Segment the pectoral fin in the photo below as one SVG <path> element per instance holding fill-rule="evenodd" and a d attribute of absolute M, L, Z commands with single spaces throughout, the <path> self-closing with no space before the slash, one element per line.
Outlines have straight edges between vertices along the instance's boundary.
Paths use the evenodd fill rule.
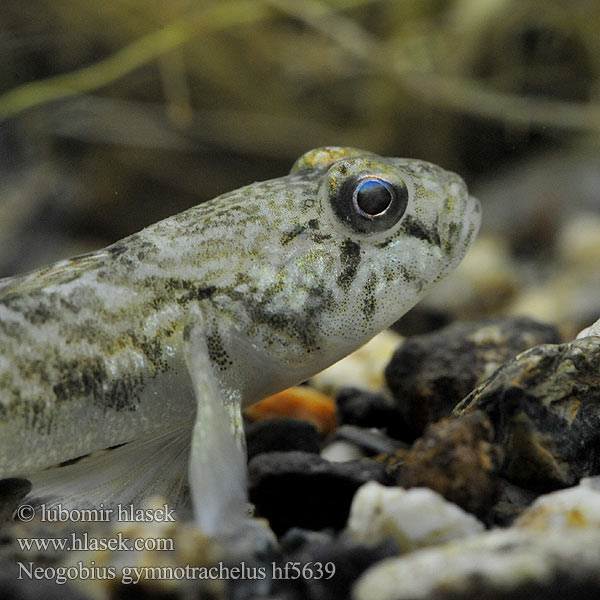
<path fill-rule="evenodd" d="M 239 398 L 227 397 L 220 385 L 209 356 L 206 340 L 205 322 L 200 307 L 196 305 L 191 307 L 184 335 L 184 349 L 186 362 L 192 380 L 197 402 L 197 414 L 193 428 L 189 468 L 189 481 L 195 518 L 200 528 L 208 535 L 224 535 L 242 526 L 247 514 L 246 455 Z"/>

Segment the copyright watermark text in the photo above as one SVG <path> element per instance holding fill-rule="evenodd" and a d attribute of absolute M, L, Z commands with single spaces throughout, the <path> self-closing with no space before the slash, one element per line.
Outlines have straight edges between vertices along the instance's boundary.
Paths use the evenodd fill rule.
<path fill-rule="evenodd" d="M 101 503 L 99 508 L 88 508 L 84 509 L 66 508 L 59 504 L 48 507 L 42 504 L 37 511 L 33 505 L 23 504 L 18 507 L 16 514 L 19 520 L 27 522 L 33 520 L 37 513 L 41 521 L 48 522 L 108 522 L 112 521 L 123 522 L 175 522 L 174 510 L 166 504 L 159 508 L 137 508 L 133 505 L 123 505 L 119 504 L 114 507 L 105 507 Z"/>

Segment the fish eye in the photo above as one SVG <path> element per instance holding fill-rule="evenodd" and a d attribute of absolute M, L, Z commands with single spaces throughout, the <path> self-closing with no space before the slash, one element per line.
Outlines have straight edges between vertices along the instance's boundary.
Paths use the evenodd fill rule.
<path fill-rule="evenodd" d="M 391 228 L 401 219 L 405 212 L 408 204 L 408 189 L 402 181 L 395 178 L 393 182 L 378 176 L 366 175 L 361 177 L 352 177 L 343 182 L 332 200 L 333 209 L 340 220 L 358 233 L 370 234 L 384 231 Z"/>
<path fill-rule="evenodd" d="M 356 186 L 354 190 L 353 198 L 356 210 L 367 218 L 373 218 L 383 215 L 389 208 L 392 204 L 394 199 L 394 192 L 392 187 L 386 182 L 376 179 L 367 179 L 359 182 Z"/>

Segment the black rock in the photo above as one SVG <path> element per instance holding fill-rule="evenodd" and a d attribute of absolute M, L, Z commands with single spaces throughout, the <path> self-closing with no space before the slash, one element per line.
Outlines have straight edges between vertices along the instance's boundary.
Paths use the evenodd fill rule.
<path fill-rule="evenodd" d="M 398 406 L 392 399 L 380 394 L 365 391 L 355 388 L 343 388 L 336 398 L 338 413 L 338 419 L 341 424 L 355 425 L 361 427 L 385 429 L 388 435 L 397 439 L 405 439 L 410 431 Z"/>
<path fill-rule="evenodd" d="M 252 459 L 249 464 L 249 483 L 250 501 L 255 504 L 258 516 L 266 517 L 275 533 L 279 535 L 294 526 L 317 530 L 326 528 L 341 529 L 346 523 L 353 495 L 358 487 L 367 481 L 374 480 L 384 483 L 386 477 L 384 467 L 374 461 L 367 459 L 337 463 L 331 463 L 315 454 L 294 451 L 292 452 L 274 452 L 261 454 Z"/>
<path fill-rule="evenodd" d="M 452 322 L 453 318 L 449 312 L 426 306 L 420 303 L 404 315 L 392 325 L 391 329 L 406 337 L 426 334 L 439 329 L 448 325 Z"/>
<path fill-rule="evenodd" d="M 266 419 L 250 424 L 246 427 L 246 435 L 247 451 L 249 460 L 258 454 L 275 451 L 290 451 L 294 450 L 313 453 L 319 453 L 320 449 L 319 433 L 313 424 L 303 420 L 284 417 Z"/>
<path fill-rule="evenodd" d="M 335 430 L 334 439 L 350 442 L 359 447 L 366 454 L 371 456 L 384 453 L 389 455 L 399 449 L 407 449 L 408 445 L 387 436 L 378 429 L 359 427 L 352 425 L 342 425 Z"/>
<path fill-rule="evenodd" d="M 385 371 L 386 381 L 397 401 L 405 421 L 410 426 L 413 440 L 423 432 L 427 424 L 449 415 L 457 404 L 480 383 L 506 361 L 520 352 L 538 344 L 560 342 L 560 336 L 555 327 L 539 323 L 527 318 L 500 318 L 472 323 L 455 323 L 436 332 L 407 339 L 396 351 Z"/>
<path fill-rule="evenodd" d="M 315 537 L 314 532 L 305 532 L 294 529 L 289 531 L 282 539 L 282 556 L 277 562 L 276 571 L 281 577 L 273 580 L 273 589 L 277 596 L 291 600 L 348 600 L 353 582 L 369 567 L 381 560 L 397 554 L 399 550 L 397 544 L 391 539 L 376 545 L 369 546 L 355 542 L 342 535 L 335 538 Z M 293 564 L 301 570 L 305 567 L 305 577 L 287 578 L 283 576 L 286 565 L 289 574 L 293 574 Z M 301 538 L 304 543 L 297 545 Z"/>
<path fill-rule="evenodd" d="M 477 410 L 484 411 L 488 416 L 495 430 L 495 442 L 503 448 L 505 456 L 500 471 L 508 480 L 530 490 L 545 491 L 575 484 L 581 477 L 600 474 L 600 337 L 588 337 L 563 344 L 537 346 L 509 361 L 456 407 L 455 414 L 465 415 Z"/>

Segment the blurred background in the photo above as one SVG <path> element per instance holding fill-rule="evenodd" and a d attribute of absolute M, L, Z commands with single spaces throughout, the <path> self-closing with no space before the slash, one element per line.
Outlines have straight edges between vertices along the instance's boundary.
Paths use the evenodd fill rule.
<path fill-rule="evenodd" d="M 469 318 L 502 313 L 525 314 L 558 324 L 567 338 L 600 316 L 600 0 L 133 0 L 102 2 L 91 0 L 1 0 L 0 17 L 0 278 L 103 246 L 164 217 L 251 182 L 285 174 L 301 152 L 322 145 L 352 145 L 386 155 L 420 157 L 461 173 L 484 206 L 484 225 L 481 236 L 459 271 L 430 296 L 401 328 L 406 334 L 430 329 L 456 317 Z"/>

